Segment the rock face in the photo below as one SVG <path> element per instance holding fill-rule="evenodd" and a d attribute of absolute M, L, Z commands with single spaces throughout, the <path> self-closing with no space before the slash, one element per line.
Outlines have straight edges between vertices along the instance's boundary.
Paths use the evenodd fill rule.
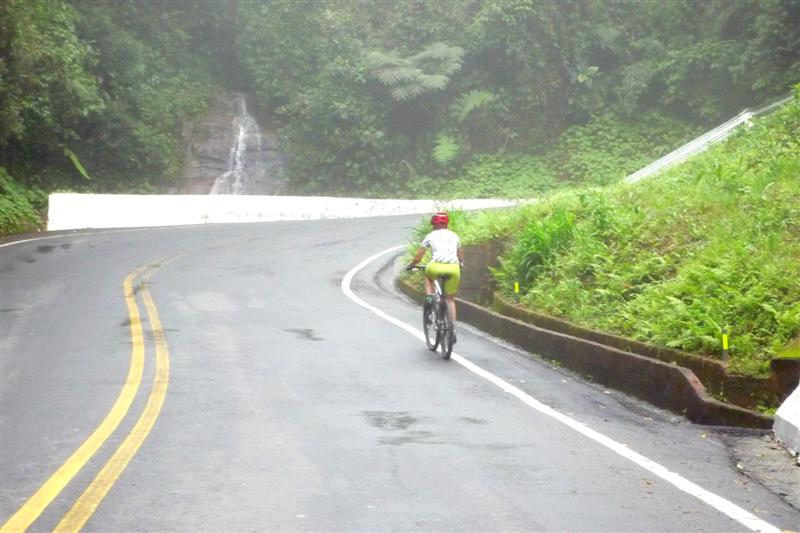
<path fill-rule="evenodd" d="M 284 187 L 285 156 L 279 151 L 276 133 L 270 132 L 263 133 L 253 117 L 249 115 L 244 94 L 220 94 L 213 99 L 207 117 L 200 122 L 185 124 L 183 134 L 186 150 L 182 184 L 177 190 L 178 194 L 242 194 L 267 195 L 280 193 Z"/>

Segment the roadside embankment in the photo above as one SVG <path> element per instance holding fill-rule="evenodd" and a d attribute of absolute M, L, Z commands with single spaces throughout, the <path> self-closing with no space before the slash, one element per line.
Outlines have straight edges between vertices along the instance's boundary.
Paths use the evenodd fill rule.
<path fill-rule="evenodd" d="M 686 416 L 691 421 L 704 424 L 771 429 L 775 419 L 757 411 L 759 404 L 783 405 L 776 419 L 790 418 L 782 426 L 784 436 L 777 436 L 786 443 L 797 438 L 800 416 L 785 413 L 794 413 L 790 397 L 800 381 L 800 366 L 791 360 L 775 360 L 770 377 L 755 377 L 730 374 L 724 363 L 717 360 L 649 344 L 580 327 L 567 321 L 540 314 L 522 306 L 495 291 L 496 285 L 488 267 L 496 267 L 502 244 L 495 240 L 467 247 L 468 267 L 463 271 L 459 302 L 459 318 L 481 329 L 579 373 L 589 379 L 620 390 L 658 406 Z M 402 276 L 397 282 L 401 291 L 416 299 L 422 298 L 421 288 Z"/>
<path fill-rule="evenodd" d="M 773 419 L 766 415 L 718 400 L 710 396 L 697 376 L 689 369 L 578 337 L 542 328 L 505 315 L 469 301 L 458 299 L 459 319 L 543 357 L 558 362 L 561 366 L 577 372 L 591 380 L 622 391 L 647 401 L 655 405 L 684 415 L 690 420 L 696 423 L 768 429 L 772 427 Z M 398 279 L 398 286 L 401 291 L 415 299 L 422 301 L 422 292 L 406 280 Z"/>

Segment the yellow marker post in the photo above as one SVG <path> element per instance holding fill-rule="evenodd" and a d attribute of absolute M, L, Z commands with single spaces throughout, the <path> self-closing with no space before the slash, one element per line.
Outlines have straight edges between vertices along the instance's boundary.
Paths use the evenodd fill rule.
<path fill-rule="evenodd" d="M 515 298 L 518 300 L 519 300 L 519 293 L 520 291 L 519 282 L 515 282 L 514 287 Z"/>
<path fill-rule="evenodd" d="M 729 347 L 728 336 L 728 330 L 726 326 L 722 330 L 722 344 L 723 350 L 722 357 L 723 361 L 728 361 L 729 355 L 728 351 Z"/>

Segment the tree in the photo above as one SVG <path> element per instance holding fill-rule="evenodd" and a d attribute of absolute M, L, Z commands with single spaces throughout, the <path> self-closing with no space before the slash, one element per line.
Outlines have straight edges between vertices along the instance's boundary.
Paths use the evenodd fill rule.
<path fill-rule="evenodd" d="M 80 122 L 92 114 L 103 110 L 103 105 L 95 78 L 88 71 L 93 62 L 89 46 L 78 38 L 75 32 L 76 13 L 72 7 L 60 1 L 30 0 L 8 0 L 0 5 L 0 147 L 3 163 L 12 164 L 40 158 L 63 158 L 63 147 L 79 141 L 76 130 Z"/>

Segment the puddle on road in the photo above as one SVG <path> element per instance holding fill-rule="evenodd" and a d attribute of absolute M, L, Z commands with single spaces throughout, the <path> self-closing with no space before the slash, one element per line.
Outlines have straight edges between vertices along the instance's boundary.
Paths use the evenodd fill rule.
<path fill-rule="evenodd" d="M 407 412 L 368 411 L 363 411 L 362 414 L 367 420 L 369 424 L 380 429 L 393 430 L 406 430 L 412 425 L 418 422 L 418 419 L 412 416 Z"/>
<path fill-rule="evenodd" d="M 470 417 L 460 417 L 460 420 L 469 424 L 480 425 L 487 424 L 487 420 L 483 419 L 476 418 Z"/>
<path fill-rule="evenodd" d="M 336 241 L 332 241 L 317 243 L 312 246 L 314 247 L 325 247 L 334 246 L 350 242 L 351 241 L 343 240 L 334 240 Z"/>
<path fill-rule="evenodd" d="M 306 340 L 317 341 L 322 341 L 325 339 L 316 336 L 313 329 L 285 329 L 284 331 L 297 334 L 301 338 Z"/>
<path fill-rule="evenodd" d="M 379 438 L 379 443 L 383 445 L 399 446 L 405 444 L 442 444 L 442 442 L 431 440 L 434 435 L 432 432 L 426 431 L 411 431 L 398 436 L 386 437 Z"/>
<path fill-rule="evenodd" d="M 379 444 L 384 445 L 400 446 L 406 444 L 439 444 L 441 443 L 433 440 L 434 435 L 432 432 L 423 430 L 409 430 L 410 427 L 419 422 L 419 420 L 408 412 L 402 411 L 397 412 L 385 411 L 363 411 L 361 414 L 371 426 L 391 432 L 399 432 L 389 435 L 383 436 L 378 439 Z"/>
<path fill-rule="evenodd" d="M 36 252 L 42 254 L 50 253 L 56 249 L 56 245 L 38 245 L 36 248 Z M 64 250 L 68 250 L 72 248 L 72 243 L 65 243 L 58 246 L 60 248 Z"/>

